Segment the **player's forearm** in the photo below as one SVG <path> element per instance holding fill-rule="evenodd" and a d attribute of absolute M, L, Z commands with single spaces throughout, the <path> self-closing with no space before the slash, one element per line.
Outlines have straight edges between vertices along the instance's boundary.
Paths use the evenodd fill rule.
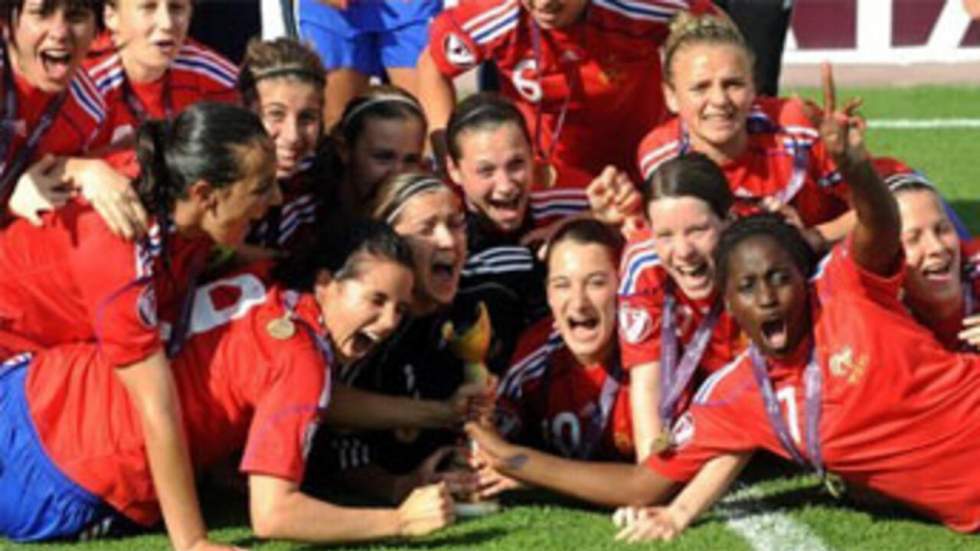
<path fill-rule="evenodd" d="M 725 493 L 751 458 L 751 453 L 719 456 L 709 461 L 675 498 L 670 504 L 671 516 L 681 522 L 678 528 L 682 530 L 688 526 L 717 502 Z"/>
<path fill-rule="evenodd" d="M 854 230 L 853 254 L 856 261 L 864 268 L 874 273 L 885 275 L 891 273 L 895 267 L 901 247 L 900 238 L 901 222 L 896 201 L 873 167 L 870 159 L 866 158 L 845 164 L 839 163 L 844 177 L 850 186 L 851 201 L 857 220 Z"/>
<path fill-rule="evenodd" d="M 495 467 L 501 473 L 526 483 L 543 487 L 593 503 L 606 506 L 645 505 L 665 502 L 673 487 L 673 482 L 658 476 L 644 466 L 624 463 L 589 462 L 565 459 L 525 447 L 513 446 L 504 465 Z"/>
<path fill-rule="evenodd" d="M 630 399 L 633 423 L 633 432 L 637 463 L 642 464 L 652 451 L 654 443 L 662 428 L 658 409 L 661 392 L 659 361 L 636 366 L 630 369 Z"/>
<path fill-rule="evenodd" d="M 251 489 L 250 508 L 253 529 L 258 537 L 266 539 L 272 538 L 321 543 L 369 541 L 399 535 L 399 522 L 397 510 L 382 508 L 350 508 L 333 505 L 313 498 L 300 492 L 295 486 L 285 481 L 277 480 L 273 477 L 252 475 L 249 480 Z"/>
<path fill-rule="evenodd" d="M 418 400 L 406 397 L 385 395 L 366 391 L 348 386 L 338 385 L 334 389 L 330 405 L 324 415 L 323 422 L 331 427 L 355 430 L 381 430 L 395 428 L 439 428 L 447 426 L 456 421 L 455 415 L 448 403 L 430 400 Z"/>
<path fill-rule="evenodd" d="M 441 166 L 444 162 L 444 157 L 447 151 L 445 143 L 445 129 L 456 102 L 455 90 L 452 80 L 441 73 L 435 63 L 427 48 L 420 56 L 418 65 L 419 98 L 425 110 L 430 138 L 431 153 Z"/>
<path fill-rule="evenodd" d="M 129 393 L 130 398 L 139 413 L 151 475 L 164 519 L 173 547 L 178 550 L 189 549 L 196 543 L 206 538 L 206 529 L 201 513 L 189 454 L 183 429 L 179 399 L 169 366 L 161 351 L 147 359 L 132 366 L 120 369 L 118 373 Z"/>

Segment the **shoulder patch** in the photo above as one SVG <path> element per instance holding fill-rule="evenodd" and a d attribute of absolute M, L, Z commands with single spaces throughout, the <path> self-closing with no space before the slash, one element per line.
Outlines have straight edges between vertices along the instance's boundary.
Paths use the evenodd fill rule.
<path fill-rule="evenodd" d="M 652 321 L 649 313 L 646 309 L 621 306 L 619 310 L 619 322 L 623 336 L 628 343 L 633 344 L 637 344 L 641 342 L 649 336 L 652 330 Z"/>
<path fill-rule="evenodd" d="M 447 61 L 456 66 L 462 69 L 467 69 L 472 67 L 476 64 L 477 56 L 460 36 L 455 33 L 451 32 L 446 34 L 443 40 L 443 48 Z"/>

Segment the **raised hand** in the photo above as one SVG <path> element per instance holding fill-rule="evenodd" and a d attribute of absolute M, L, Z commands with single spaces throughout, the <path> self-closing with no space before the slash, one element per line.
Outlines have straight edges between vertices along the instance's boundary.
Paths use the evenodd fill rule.
<path fill-rule="evenodd" d="M 46 155 L 27 170 L 17 181 L 8 204 L 10 211 L 17 216 L 25 219 L 35 226 L 41 226 L 40 213 L 53 210 L 65 204 L 71 196 L 71 189 L 63 180 L 58 159 L 50 155 Z"/>
<path fill-rule="evenodd" d="M 399 530 L 399 535 L 412 537 L 426 535 L 453 523 L 455 519 L 452 498 L 445 482 L 415 489 L 402 503 L 398 508 Z"/>
<path fill-rule="evenodd" d="M 642 200 L 640 195 L 626 173 L 619 170 L 612 166 L 608 166 L 587 187 L 586 192 L 592 213 L 595 218 L 608 225 L 623 226 L 631 218 L 642 216 Z"/>
<path fill-rule="evenodd" d="M 821 68 L 823 95 L 822 111 L 819 117 L 810 116 L 812 121 L 819 129 L 825 148 L 839 166 L 851 166 L 870 158 L 865 146 L 864 138 L 866 123 L 856 112 L 862 104 L 861 98 L 850 98 L 841 109 L 837 108 L 836 90 L 831 65 L 825 62 Z"/>

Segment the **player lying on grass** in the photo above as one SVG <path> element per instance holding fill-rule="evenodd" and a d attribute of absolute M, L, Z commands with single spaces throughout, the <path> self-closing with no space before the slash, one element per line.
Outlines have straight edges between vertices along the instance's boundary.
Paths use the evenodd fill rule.
<path fill-rule="evenodd" d="M 717 280 L 728 307 L 752 342 L 750 350 L 705 382 L 690 409 L 673 426 L 671 448 L 634 469 L 557 460 L 500 442 L 476 425 L 467 427 L 492 465 L 503 473 L 601 503 L 631 502 L 660 497 L 671 481 L 689 481 L 702 469 L 711 469 L 684 494 L 688 498 L 667 513 L 674 530 L 681 529 L 718 496 L 748 453 L 761 447 L 815 468 L 819 473 L 834 472 L 851 484 L 871 490 L 902 503 L 961 532 L 980 529 L 980 491 L 976 487 L 980 405 L 979 357 L 949 352 L 909 314 L 899 297 L 905 271 L 900 240 L 900 219 L 894 199 L 874 171 L 864 150 L 861 123 L 846 113 L 833 113 L 833 93 L 827 72 L 825 92 L 828 115 L 822 129 L 824 139 L 849 182 L 858 223 L 848 239 L 822 264 L 812 285 L 806 282 L 813 268 L 812 251 L 796 229 L 770 214 L 736 222 L 724 235 L 716 252 Z M 649 523 L 625 533 L 624 537 L 644 536 Z"/>
<path fill-rule="evenodd" d="M 628 539 L 673 537 L 719 497 L 732 477 L 720 472 L 695 476 L 709 458 L 764 448 L 813 468 L 818 474 L 835 473 L 851 484 L 883 495 L 963 533 L 980 530 L 980 492 L 977 488 L 980 423 L 980 356 L 949 351 L 910 314 L 900 298 L 907 271 L 902 245 L 902 218 L 893 194 L 875 173 L 863 143 L 863 122 L 852 117 L 836 115 L 828 123 L 838 130 L 824 133 L 826 144 L 849 181 L 858 223 L 845 241 L 816 267 L 798 231 L 772 216 L 754 217 L 737 222 L 723 235 L 717 254 L 718 278 L 727 306 L 751 340 L 750 350 L 702 387 L 691 410 L 674 426 L 675 447 L 667 453 L 652 457 L 647 466 L 676 480 L 695 480 L 667 509 L 648 511 L 619 535 Z M 825 84 L 826 104 L 833 105 L 832 89 Z"/>
<path fill-rule="evenodd" d="M 629 409 L 629 389 L 625 374 L 619 364 L 616 311 L 617 266 L 623 242 L 616 232 L 597 220 L 575 218 L 560 226 L 546 244 L 547 294 L 551 314 L 523 333 L 514 362 L 502 379 L 498 389 L 497 424 L 507 439 L 567 457 L 586 459 L 632 461 L 633 451 Z"/>
<path fill-rule="evenodd" d="M 241 469 L 249 478 L 251 523 L 258 537 L 318 542 L 357 541 L 393 536 L 425 534 L 452 522 L 452 502 L 443 485 L 416 490 L 398 509 L 343 508 L 311 498 L 300 491 L 307 445 L 330 396 L 331 371 L 363 356 L 395 330 L 406 311 L 413 283 L 411 254 L 406 244 L 385 225 L 355 226 L 348 238 L 314 250 L 313 263 L 283 266 L 277 275 L 284 285 L 268 288 L 253 274 L 244 273 L 209 283 L 198 290 L 187 342 L 173 362 L 174 384 L 184 412 L 183 424 L 196 472 L 244 448 Z M 151 475 L 138 414 L 121 383 L 99 357 L 97 345 L 86 343 L 59 346 L 9 359 L 0 370 L 0 431 L 5 465 L 0 475 L 0 535 L 18 541 L 97 536 L 111 530 L 116 521 L 151 527 L 161 516 Z"/>

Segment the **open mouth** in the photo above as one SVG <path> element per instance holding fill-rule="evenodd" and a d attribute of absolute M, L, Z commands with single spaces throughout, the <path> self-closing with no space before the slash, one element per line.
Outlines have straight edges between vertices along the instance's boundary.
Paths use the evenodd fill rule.
<path fill-rule="evenodd" d="M 952 277 L 953 273 L 952 269 L 953 265 L 952 259 L 946 259 L 948 260 L 937 262 L 933 262 L 923 267 L 921 271 L 924 278 L 930 281 L 941 282 L 946 282 Z"/>
<path fill-rule="evenodd" d="M 433 260 L 430 268 L 431 276 L 431 281 L 434 286 L 441 288 L 445 288 L 450 287 L 455 284 L 458 273 L 458 267 L 454 258 L 444 257 L 440 257 Z"/>
<path fill-rule="evenodd" d="M 369 330 L 363 330 L 355 332 L 351 339 L 352 357 L 359 357 L 364 355 L 372 349 L 376 344 L 382 340 L 381 336 Z"/>
<path fill-rule="evenodd" d="M 679 277 L 681 286 L 687 290 L 698 290 L 709 287 L 712 283 L 711 278 L 711 270 L 708 261 L 703 261 L 694 265 L 676 266 L 673 268 Z"/>
<path fill-rule="evenodd" d="M 63 50 L 45 50 L 40 53 L 40 57 L 45 73 L 51 78 L 55 80 L 62 80 L 66 79 L 69 73 L 71 64 L 71 57 L 70 52 Z"/>
<path fill-rule="evenodd" d="M 519 217 L 521 213 L 520 214 L 522 195 L 517 195 L 513 197 L 505 199 L 493 198 L 489 199 L 487 203 L 494 217 L 500 219 L 514 219 Z"/>
<path fill-rule="evenodd" d="M 586 339 L 592 337 L 595 333 L 599 326 L 599 320 L 597 316 L 583 315 L 576 315 L 567 317 L 567 325 L 573 338 L 582 339 Z"/>
<path fill-rule="evenodd" d="M 780 317 L 767 320 L 762 322 L 760 326 L 760 333 L 768 349 L 777 351 L 785 349 L 788 343 L 788 327 L 785 319 Z"/>
<path fill-rule="evenodd" d="M 175 51 L 177 47 L 177 42 L 173 40 L 158 40 L 152 42 L 153 46 L 155 47 L 163 53 L 168 55 Z"/>

